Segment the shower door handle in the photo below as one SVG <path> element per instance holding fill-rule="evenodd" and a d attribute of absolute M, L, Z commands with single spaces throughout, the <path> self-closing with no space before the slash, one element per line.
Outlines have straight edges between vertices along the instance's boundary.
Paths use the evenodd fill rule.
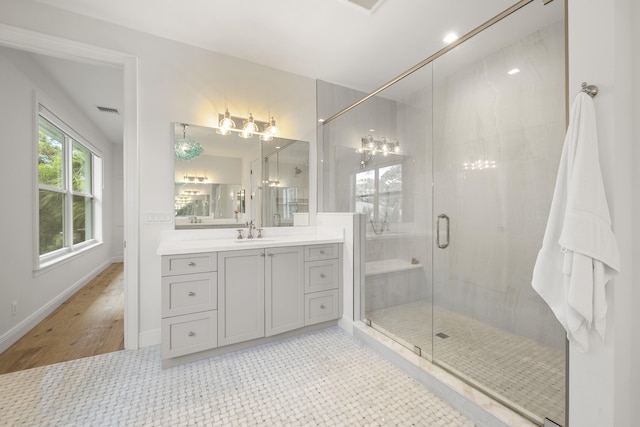
<path fill-rule="evenodd" d="M 447 248 L 449 245 L 450 224 L 450 220 L 448 216 L 444 214 L 440 214 L 437 218 L 436 229 L 436 244 L 438 248 L 443 249 Z M 440 223 L 441 219 L 446 220 L 446 243 L 440 243 Z"/>

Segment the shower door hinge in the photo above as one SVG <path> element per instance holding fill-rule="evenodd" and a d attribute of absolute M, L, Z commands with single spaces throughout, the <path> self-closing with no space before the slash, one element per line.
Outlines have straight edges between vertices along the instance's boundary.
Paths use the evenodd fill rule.
<path fill-rule="evenodd" d="M 414 346 L 414 347 L 413 351 L 416 355 L 421 356 L 421 348 L 417 346 Z"/>
<path fill-rule="evenodd" d="M 364 319 L 364 323 L 368 326 L 371 327 L 372 323 L 370 319 Z"/>

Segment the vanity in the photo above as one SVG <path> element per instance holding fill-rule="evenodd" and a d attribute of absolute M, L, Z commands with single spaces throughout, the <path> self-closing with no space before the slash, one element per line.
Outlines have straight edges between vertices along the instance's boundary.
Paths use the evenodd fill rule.
<path fill-rule="evenodd" d="M 291 227 L 287 228 L 265 228 L 264 238 L 240 239 L 230 238 L 231 230 L 166 230 L 156 253 L 161 256 L 162 281 L 161 312 L 162 367 L 166 368 L 334 325 L 342 314 L 342 230 L 318 227 Z"/>

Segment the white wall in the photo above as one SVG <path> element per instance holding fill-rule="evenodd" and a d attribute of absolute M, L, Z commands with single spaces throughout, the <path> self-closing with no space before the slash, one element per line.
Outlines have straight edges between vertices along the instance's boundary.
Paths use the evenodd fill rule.
<path fill-rule="evenodd" d="M 112 207 L 122 200 L 122 188 L 114 177 L 121 168 L 122 155 L 117 156 L 117 150 L 90 122 L 49 76 L 42 71 L 29 55 L 16 50 L 0 47 L 0 115 L 4 135 L 1 142 L 3 154 L 0 158 L 0 174 L 3 208 L 0 212 L 2 243 L 0 247 L 0 302 L 0 351 L 5 349 L 75 291 L 112 262 L 122 256 L 122 248 L 113 244 L 118 232 L 116 224 L 122 223 L 121 210 Z M 100 151 L 104 161 L 103 218 L 103 233 L 104 244 L 82 254 L 77 258 L 36 275 L 33 272 L 34 247 L 33 242 L 34 194 L 33 169 L 35 160 L 34 135 L 34 92 L 52 102 L 58 114 L 63 114 L 70 125 Z M 11 315 L 11 301 L 17 301 L 18 307 L 16 315 Z"/>
<path fill-rule="evenodd" d="M 639 19 L 637 2 L 629 0 L 615 0 L 604 2 L 596 0 L 570 0 L 568 18 L 569 40 L 569 93 L 572 100 L 583 81 L 598 85 L 600 92 L 594 100 L 596 109 L 601 163 L 609 205 L 622 259 L 622 272 L 607 289 L 608 314 L 606 341 L 601 345 L 594 337 L 590 353 L 582 354 L 572 347 L 570 351 L 570 425 L 579 427 L 602 426 L 632 426 L 640 417 L 637 403 L 640 390 L 638 373 L 639 359 L 638 310 L 631 310 L 640 304 L 640 294 L 634 281 L 634 272 L 637 281 L 638 267 L 632 257 L 634 246 L 640 243 L 638 231 L 633 229 L 633 205 L 638 203 L 638 173 L 632 171 L 639 158 L 637 149 L 638 131 L 638 83 L 632 79 L 632 63 L 638 66 L 638 31 L 632 32 L 631 24 Z"/>
<path fill-rule="evenodd" d="M 139 229 L 139 322 L 140 344 L 147 345 L 158 343 L 160 338 L 160 258 L 156 253 L 161 231 L 172 226 L 168 223 L 144 223 L 147 212 L 173 213 L 174 184 L 172 143 L 167 130 L 170 122 L 179 122 L 207 126 L 215 125 L 217 115 L 227 107 L 236 114 L 252 111 L 255 117 L 268 117 L 269 113 L 277 118 L 282 137 L 310 141 L 310 174 L 315 179 L 316 146 L 315 85 L 314 80 L 130 30 L 42 5 L 29 0 L 5 0 L 0 5 L 0 22 L 136 56 L 138 61 L 138 87 L 139 195 L 140 220 Z M 312 187 L 310 197 L 313 202 L 311 209 L 315 213 L 316 190 Z"/>

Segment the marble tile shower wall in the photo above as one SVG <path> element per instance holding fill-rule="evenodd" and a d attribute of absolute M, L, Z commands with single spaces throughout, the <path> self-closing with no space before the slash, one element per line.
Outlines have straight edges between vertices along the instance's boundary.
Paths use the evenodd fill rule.
<path fill-rule="evenodd" d="M 531 287 L 531 275 L 546 223 L 565 129 L 564 24 L 559 22 L 510 44 L 444 79 L 438 80 L 439 69 L 448 67 L 444 56 L 434 63 L 434 157 L 438 159 L 434 164 L 434 204 L 452 218 L 451 233 L 456 242 L 455 249 L 435 253 L 439 262 L 434 262 L 434 299 L 437 304 L 495 326 L 558 348 L 564 348 L 564 335 L 557 332 L 557 322 Z M 476 161 L 495 161 L 495 168 L 469 170 L 463 166 Z M 520 73 L 510 75 L 506 72 L 517 65 L 522 69 Z"/>

